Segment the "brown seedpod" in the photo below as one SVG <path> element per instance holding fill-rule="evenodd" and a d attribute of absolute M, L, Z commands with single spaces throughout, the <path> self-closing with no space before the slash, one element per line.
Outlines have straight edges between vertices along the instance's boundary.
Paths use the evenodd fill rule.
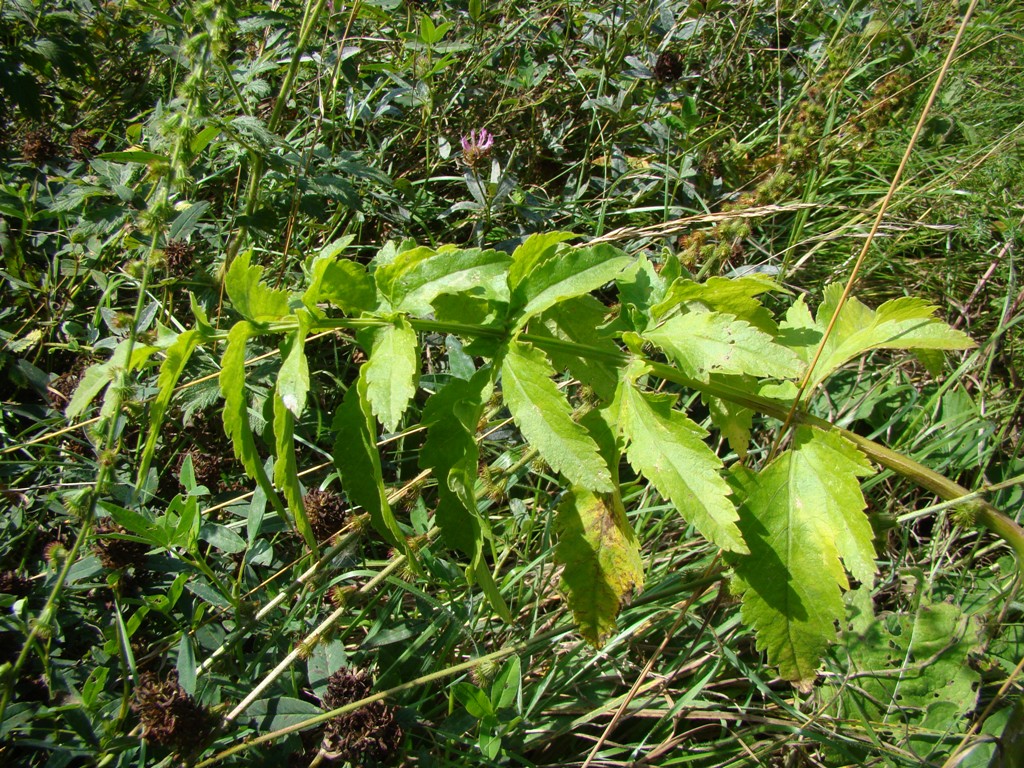
<path fill-rule="evenodd" d="M 659 55 L 653 70 L 656 80 L 662 84 L 671 83 L 679 80 L 683 72 L 683 60 L 680 54 L 669 51 L 665 51 Z"/>
<path fill-rule="evenodd" d="M 128 534 L 128 530 L 108 519 L 104 519 L 97 524 L 96 529 L 98 536 L 92 545 L 92 549 L 104 567 L 114 570 L 133 566 L 137 568 L 144 568 L 144 558 L 150 547 L 145 543 L 112 537 L 108 534 Z"/>
<path fill-rule="evenodd" d="M 175 672 L 163 680 L 155 673 L 147 672 L 141 675 L 136 686 L 132 708 L 139 715 L 143 730 L 143 737 L 150 743 L 170 748 L 179 753 L 189 753 L 202 744 L 215 727 L 215 717 L 182 689 L 177 680 Z"/>
<path fill-rule="evenodd" d="M 323 542 L 329 539 L 346 525 L 348 518 L 348 511 L 347 506 L 341 496 L 333 491 L 316 489 L 308 492 L 303 499 L 309 523 L 318 542 Z"/>

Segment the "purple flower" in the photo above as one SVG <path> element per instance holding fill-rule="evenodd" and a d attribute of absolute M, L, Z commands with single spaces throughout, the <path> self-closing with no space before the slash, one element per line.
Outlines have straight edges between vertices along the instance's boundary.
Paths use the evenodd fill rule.
<path fill-rule="evenodd" d="M 461 144 L 463 152 L 463 160 L 468 166 L 473 167 L 481 161 L 489 156 L 491 148 L 494 146 L 494 136 L 485 129 L 481 129 L 478 131 L 471 131 L 468 136 L 463 136 L 461 140 Z"/>

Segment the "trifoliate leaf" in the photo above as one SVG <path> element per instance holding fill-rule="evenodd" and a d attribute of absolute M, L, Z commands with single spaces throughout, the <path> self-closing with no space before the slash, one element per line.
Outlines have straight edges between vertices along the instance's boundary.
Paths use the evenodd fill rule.
<path fill-rule="evenodd" d="M 600 244 L 594 246 L 555 252 L 535 265 L 512 290 L 513 315 L 520 327 L 529 318 L 567 299 L 587 294 L 611 281 L 631 263 L 631 258 L 624 252 L 610 245 Z"/>
<path fill-rule="evenodd" d="M 769 662 L 778 666 L 781 675 L 805 690 L 811 683 L 827 645 L 835 638 L 835 623 L 845 615 L 841 592 L 849 586 L 843 563 L 860 582 L 871 583 L 875 570 L 871 528 L 863 511 L 866 505 L 857 479 L 872 471 L 863 455 L 837 433 L 803 427 L 797 431 L 794 445 L 757 474 L 741 467 L 734 470 L 733 479 L 740 501 L 740 529 L 751 554 L 728 557 L 735 567 L 737 591 L 743 596 L 742 618 L 756 630 L 758 648 L 767 651 Z"/>
<path fill-rule="evenodd" d="M 591 644 L 599 646 L 615 631 L 617 615 L 634 590 L 641 589 L 643 582 L 643 566 L 636 537 L 628 521 L 618 492 L 596 495 L 584 489 L 574 487 L 560 505 L 557 514 L 558 543 L 555 550 L 555 561 L 563 567 L 561 585 L 582 635 Z"/>
<path fill-rule="evenodd" d="M 369 359 L 365 367 L 367 394 L 372 411 L 388 432 L 396 430 L 403 414 L 415 394 L 419 372 L 419 357 L 416 332 L 404 316 L 399 316 L 390 324 L 374 330 Z"/>
<path fill-rule="evenodd" d="M 263 267 L 251 264 L 251 253 L 247 252 L 236 257 L 229 269 L 225 278 L 225 289 L 233 306 L 244 318 L 254 321 L 264 321 L 282 318 L 290 313 L 288 295 L 286 291 L 271 288 L 260 282 L 264 271 Z"/>
<path fill-rule="evenodd" d="M 745 374 L 761 377 L 785 378 L 798 376 L 802 372 L 804 365 L 793 351 L 776 343 L 772 337 L 743 321 L 723 313 L 696 311 L 672 317 L 657 327 L 646 331 L 642 337 L 658 346 L 689 375 L 706 382 L 710 373 Z"/>
<path fill-rule="evenodd" d="M 505 400 L 516 423 L 526 438 L 554 470 L 562 473 L 575 485 L 601 492 L 610 492 L 612 488 L 610 472 L 600 455 L 596 444 L 583 427 L 572 420 L 569 402 L 552 380 L 555 371 L 541 351 L 520 342 L 512 342 L 502 362 L 502 381 Z"/>
<path fill-rule="evenodd" d="M 680 411 L 671 410 L 672 397 L 641 394 L 628 380 L 621 385 L 619 418 L 622 432 L 627 444 L 627 457 L 632 467 L 650 481 L 662 496 L 670 500 L 684 518 L 712 543 L 726 550 L 743 553 L 748 551 L 736 523 L 738 517 L 736 509 L 729 497 L 730 488 L 719 473 L 723 465 L 717 456 L 704 442 L 707 433 Z"/>

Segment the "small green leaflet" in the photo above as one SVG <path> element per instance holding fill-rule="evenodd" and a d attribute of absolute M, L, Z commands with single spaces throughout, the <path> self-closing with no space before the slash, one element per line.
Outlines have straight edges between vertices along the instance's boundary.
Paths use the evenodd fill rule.
<path fill-rule="evenodd" d="M 508 297 L 505 278 L 511 260 L 510 255 L 493 250 L 446 248 L 435 253 L 426 249 L 416 249 L 402 253 L 393 262 L 379 268 L 374 276 L 382 294 L 389 300 L 393 309 L 423 315 L 430 313 L 432 302 L 441 294 L 457 294 L 472 290 L 485 298 L 507 301 Z"/>
<path fill-rule="evenodd" d="M 640 392 L 630 383 L 633 376 L 627 375 L 620 388 L 619 424 L 627 443 L 627 458 L 635 470 L 645 476 L 662 496 L 670 500 L 684 518 L 698 529 L 704 537 L 722 549 L 740 553 L 748 552 L 736 523 L 738 514 L 729 496 L 729 486 L 719 473 L 723 464 L 703 440 L 708 434 L 684 414 L 671 408 L 674 396 L 647 395 Z"/>
<path fill-rule="evenodd" d="M 419 372 L 419 357 L 416 332 L 404 316 L 397 316 L 392 323 L 373 330 L 369 359 L 364 368 L 367 387 L 366 394 L 373 412 L 387 431 L 394 432 L 416 391 Z"/>
<path fill-rule="evenodd" d="M 555 252 L 535 265 L 512 290 L 513 316 L 520 327 L 531 317 L 540 313 L 566 299 L 587 294 L 613 280 L 631 263 L 631 258 L 625 252 L 606 244 L 599 244 L 594 246 Z"/>
<path fill-rule="evenodd" d="M 438 483 L 438 498 L 435 515 L 445 543 L 469 556 L 474 565 L 482 559 L 485 522 L 479 513 L 475 493 L 479 453 L 475 435 L 485 399 L 489 396 L 492 370 L 482 368 L 469 380 L 453 380 L 427 401 L 421 424 L 427 427 L 427 437 L 420 451 L 420 467 L 431 470 Z"/>
<path fill-rule="evenodd" d="M 600 492 L 611 492 L 613 488 L 610 471 L 599 453 L 598 446 L 583 427 L 572 420 L 570 403 L 552 380 L 555 371 L 542 352 L 527 344 L 515 341 L 509 345 L 501 370 L 504 397 L 515 421 L 522 433 L 554 470 L 563 473 L 574 485 Z"/>
<path fill-rule="evenodd" d="M 229 331 L 227 345 L 221 361 L 220 388 L 225 404 L 222 416 L 226 434 L 230 437 L 235 455 L 252 478 L 264 473 L 263 466 L 258 454 L 250 427 L 245 382 L 245 354 L 247 341 L 252 331 L 251 323 L 243 320 L 235 324 Z"/>
<path fill-rule="evenodd" d="M 710 373 L 745 374 L 763 377 L 789 378 L 799 376 L 805 365 L 792 350 L 775 343 L 772 337 L 743 321 L 719 312 L 694 311 L 687 314 L 673 316 L 659 326 L 643 333 L 643 338 L 661 348 L 688 375 L 706 383 Z"/>
<path fill-rule="evenodd" d="M 299 481 L 294 442 L 294 416 L 291 409 L 283 402 L 281 397 L 278 393 L 273 400 L 275 446 L 274 481 L 278 488 L 282 491 L 293 519 L 295 528 L 305 541 L 311 552 L 317 553 L 318 545 L 306 514 L 301 486 Z"/>
<path fill-rule="evenodd" d="M 247 252 L 235 258 L 225 278 L 225 289 L 234 309 L 247 319 L 258 322 L 279 319 L 290 314 L 288 294 L 284 291 L 270 288 L 259 281 L 265 269 L 256 265 L 251 265 L 251 253 Z"/>
<path fill-rule="evenodd" d="M 561 586 L 583 637 L 594 646 L 600 646 L 616 628 L 616 618 L 621 608 L 635 590 L 643 587 L 643 567 L 638 542 L 627 518 L 618 492 L 596 495 L 582 488 L 573 488 L 559 506 L 556 519 L 558 542 L 555 551 L 555 561 L 563 566 Z"/>
<path fill-rule="evenodd" d="M 405 538 L 390 507 L 383 481 L 379 452 L 376 443 L 375 423 L 367 399 L 367 364 L 363 363 L 358 380 L 351 385 L 335 415 L 333 428 L 337 435 L 332 456 L 341 476 L 344 490 L 352 504 L 363 507 L 369 514 L 373 526 L 386 541 L 401 548 L 403 552 L 411 555 Z"/>
<path fill-rule="evenodd" d="M 166 351 L 165 359 L 161 365 L 158 380 L 158 392 L 150 406 L 148 431 L 137 476 L 139 484 L 143 482 L 150 467 L 166 410 L 169 404 L 178 381 L 192 353 L 200 342 L 199 329 L 192 329 L 180 333 L 174 343 Z"/>
<path fill-rule="evenodd" d="M 778 666 L 782 676 L 807 691 L 827 645 L 836 638 L 835 623 L 846 615 L 840 592 L 849 586 L 843 564 L 862 583 L 871 584 L 876 571 L 871 527 L 863 512 L 865 505 L 858 478 L 872 473 L 865 456 L 837 433 L 802 427 L 796 431 L 794 445 L 757 474 L 741 466 L 733 470 L 733 484 L 740 499 L 740 529 L 751 554 L 728 556 L 736 571 L 736 590 L 742 595 L 744 620 L 756 630 L 758 649 L 767 650 L 769 662 Z"/>
<path fill-rule="evenodd" d="M 157 347 L 136 343 L 132 344 L 126 339 L 118 344 L 110 358 L 103 362 L 94 364 L 87 369 L 65 410 L 66 419 L 75 419 L 85 410 L 96 396 L 122 372 L 134 370 L 144 364 L 153 353 L 157 351 Z M 129 346 L 132 348 L 131 359 L 127 359 Z"/>
<path fill-rule="evenodd" d="M 702 283 L 698 283 L 688 279 L 679 279 L 670 286 L 666 298 L 652 308 L 650 314 L 654 321 L 660 321 L 675 309 L 691 302 L 698 302 L 709 310 L 726 313 L 746 322 L 769 335 L 775 335 L 777 327 L 770 311 L 757 300 L 758 295 L 771 291 L 786 291 L 783 287 L 764 276 L 751 276 L 736 278 L 728 278 L 715 276 Z"/>
<path fill-rule="evenodd" d="M 362 264 L 348 260 L 339 260 L 333 256 L 316 258 L 312 265 L 309 285 L 302 298 L 303 302 L 310 311 L 315 310 L 317 303 L 326 301 L 348 315 L 357 315 L 361 312 L 372 310 L 377 304 L 376 288 L 373 279 Z"/>
<path fill-rule="evenodd" d="M 526 277 L 532 273 L 539 264 L 552 257 L 558 245 L 577 236 L 573 233 L 560 231 L 545 233 L 536 233 L 531 235 L 520 245 L 516 248 L 512 255 L 512 263 L 509 269 L 507 279 L 509 288 L 514 291 Z"/>
<path fill-rule="evenodd" d="M 549 354 L 554 366 L 566 369 L 582 383 L 592 388 L 602 401 L 610 401 L 614 396 L 619 377 L 616 362 L 621 355 L 610 335 L 602 333 L 598 328 L 604 323 L 608 309 L 592 296 L 586 295 L 573 298 L 559 303 L 549 309 L 536 321 L 530 324 L 531 337 L 555 338 L 603 352 L 604 356 L 581 350 L 579 354 L 552 349 Z"/>
<path fill-rule="evenodd" d="M 309 387 L 309 377 L 308 362 L 303 350 L 310 320 L 308 313 L 300 310 L 298 317 L 299 327 L 285 338 L 281 346 L 282 365 L 278 375 L 276 390 L 278 397 L 295 418 L 300 416 L 305 406 Z"/>
<path fill-rule="evenodd" d="M 832 332 L 827 340 L 809 383 L 812 388 L 849 361 L 872 349 L 941 350 L 969 349 L 975 344 L 968 336 L 934 317 L 937 308 L 918 298 L 900 298 L 883 303 L 874 311 L 851 296 L 843 306 Z M 838 283 L 825 287 L 823 302 L 812 325 L 806 306 L 801 301 L 794 305 L 782 326 L 783 338 L 794 347 L 803 346 L 806 359 L 810 358 L 836 311 L 843 289 Z"/>

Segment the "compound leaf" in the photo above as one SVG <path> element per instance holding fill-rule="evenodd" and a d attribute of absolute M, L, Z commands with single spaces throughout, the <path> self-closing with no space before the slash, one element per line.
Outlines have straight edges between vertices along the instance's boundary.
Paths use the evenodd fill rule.
<path fill-rule="evenodd" d="M 224 287 L 233 306 L 244 318 L 257 322 L 282 318 L 290 313 L 288 295 L 285 291 L 271 288 L 260 282 L 264 271 L 263 267 L 251 264 L 251 253 L 247 252 L 236 257 L 227 272 Z"/>
<path fill-rule="evenodd" d="M 502 381 L 505 400 L 517 425 L 527 439 L 554 470 L 562 473 L 575 485 L 601 492 L 610 492 L 613 488 L 609 469 L 600 455 L 597 445 L 584 428 L 572 420 L 570 404 L 551 378 L 555 372 L 544 354 L 530 345 L 514 341 L 509 346 L 502 362 Z"/>
<path fill-rule="evenodd" d="M 548 353 L 555 366 L 566 369 L 582 383 L 592 388 L 601 400 L 610 401 L 614 396 L 619 377 L 616 366 L 608 361 L 619 354 L 619 349 L 610 336 L 597 330 L 604 322 L 608 310 L 603 304 L 592 296 L 587 295 L 573 298 L 559 303 L 549 309 L 539 318 L 540 322 L 533 322 L 530 326 L 531 335 L 546 338 L 554 338 L 604 352 L 608 357 L 604 359 L 597 355 L 569 353 L 554 348 Z"/>
<path fill-rule="evenodd" d="M 596 495 L 585 489 L 573 487 L 559 507 L 556 519 L 559 540 L 555 550 L 555 561 L 563 566 L 561 585 L 582 635 L 591 644 L 598 646 L 615 630 L 618 613 L 633 591 L 643 586 L 643 566 L 636 537 L 630 525 L 617 490 L 611 493 Z"/>
<path fill-rule="evenodd" d="M 316 258 L 312 265 L 310 283 L 302 298 L 305 305 L 311 310 L 315 309 L 317 303 L 326 301 L 348 315 L 356 315 L 363 311 L 374 309 L 377 303 L 376 288 L 373 277 L 369 275 L 364 265 L 347 259 L 338 259 L 334 256 Z"/>
<path fill-rule="evenodd" d="M 668 498 L 686 520 L 696 527 L 705 538 L 723 549 L 740 553 L 748 552 L 736 523 L 738 517 L 736 509 L 729 497 L 729 486 L 719 473 L 722 467 L 720 459 L 703 441 L 708 434 L 684 414 L 671 408 L 674 397 L 642 394 L 627 380 L 622 384 L 619 420 L 627 444 L 627 458 L 635 470 L 645 476 L 664 498 Z"/>
<path fill-rule="evenodd" d="M 835 623 L 845 616 L 841 592 L 849 586 L 843 563 L 859 581 L 870 584 L 876 571 L 871 528 L 863 512 L 865 505 L 858 478 L 872 472 L 864 456 L 838 433 L 803 427 L 796 432 L 795 445 L 758 473 L 740 467 L 734 471 L 734 485 L 741 500 L 740 529 L 751 554 L 743 556 L 730 555 L 737 576 L 736 588 L 743 598 L 742 618 L 756 630 L 758 649 L 767 650 L 769 662 L 778 666 L 782 676 L 807 690 L 827 646 L 836 637 Z"/>

